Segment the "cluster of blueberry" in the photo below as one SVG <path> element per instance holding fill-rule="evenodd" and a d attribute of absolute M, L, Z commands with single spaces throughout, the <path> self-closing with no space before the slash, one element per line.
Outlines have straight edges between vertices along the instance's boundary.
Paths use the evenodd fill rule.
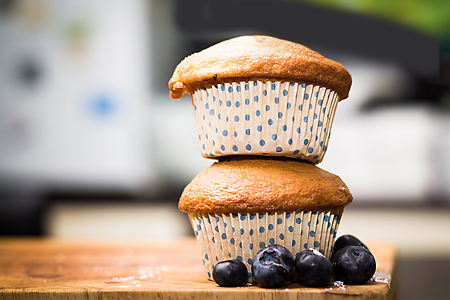
<path fill-rule="evenodd" d="M 297 281 L 302 284 L 315 287 L 322 286 L 329 286 L 333 280 L 344 282 L 346 284 L 363 284 L 370 280 L 374 274 L 376 269 L 376 263 L 374 257 L 366 245 L 362 243 L 359 239 L 351 235 L 344 235 L 336 240 L 331 260 L 327 258 L 316 250 L 312 249 L 302 251 L 294 258 L 289 250 L 279 245 L 273 244 L 265 247 L 254 256 L 252 267 L 252 274 L 255 282 L 259 284 L 261 287 L 270 288 L 282 287 L 290 281 Z M 236 259 L 219 262 L 213 269 L 213 278 L 215 282 L 221 286 L 229 287 L 236 286 L 241 286 L 247 284 L 247 270 L 245 266 L 241 261 Z M 293 274 L 295 279 L 291 279 Z"/>

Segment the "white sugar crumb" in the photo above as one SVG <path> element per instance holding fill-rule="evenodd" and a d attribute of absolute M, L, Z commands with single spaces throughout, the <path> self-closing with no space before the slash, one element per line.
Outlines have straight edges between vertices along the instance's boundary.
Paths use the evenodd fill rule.
<path fill-rule="evenodd" d="M 344 283 L 345 282 L 339 281 L 336 281 L 332 282 L 332 287 L 328 288 L 325 289 L 328 290 L 333 290 L 331 289 L 335 288 L 339 290 L 346 290 Z"/>
<path fill-rule="evenodd" d="M 371 279 L 370 281 L 373 282 L 380 283 L 384 283 L 390 285 L 391 281 L 391 275 L 389 274 L 384 273 L 380 272 L 377 272 Z"/>
<path fill-rule="evenodd" d="M 345 287 L 344 282 L 340 281 L 334 281 L 333 284 L 333 286 L 339 288 L 337 289 L 341 289 L 345 290 Z"/>

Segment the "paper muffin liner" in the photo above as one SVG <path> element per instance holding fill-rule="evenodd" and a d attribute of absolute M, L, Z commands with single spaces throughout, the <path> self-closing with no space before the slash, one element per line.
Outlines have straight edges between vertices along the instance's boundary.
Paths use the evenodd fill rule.
<path fill-rule="evenodd" d="M 305 249 L 316 249 L 329 258 L 331 255 L 333 246 L 343 209 L 320 211 L 275 212 L 267 213 L 243 214 L 237 213 L 219 214 L 197 213 L 190 213 L 189 217 L 201 250 L 204 268 L 208 279 L 212 280 L 212 272 L 214 265 L 221 261 L 233 259 L 238 259 L 246 265 L 248 272 L 249 282 L 252 282 L 251 267 L 254 255 L 267 245 L 276 244 L 286 247 L 294 256 Z"/>
<path fill-rule="evenodd" d="M 283 156 L 301 159 L 317 164 L 322 161 L 327 148 L 335 113 L 340 97 L 333 91 L 324 87 L 309 85 L 303 83 L 272 81 L 247 81 L 221 84 L 195 91 L 192 96 L 194 107 L 200 150 L 203 156 L 209 158 L 231 155 L 258 155 Z"/>

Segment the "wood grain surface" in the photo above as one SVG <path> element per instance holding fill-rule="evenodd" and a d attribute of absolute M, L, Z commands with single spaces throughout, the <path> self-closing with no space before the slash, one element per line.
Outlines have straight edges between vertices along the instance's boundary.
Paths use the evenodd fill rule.
<path fill-rule="evenodd" d="M 235 288 L 223 288 L 205 278 L 199 248 L 194 238 L 167 242 L 134 242 L 72 241 L 48 239 L 2 239 L 0 241 L 0 299 L 122 299 L 321 299 L 391 299 L 393 294 L 391 286 L 391 278 L 393 273 L 396 253 L 395 248 L 388 244 L 368 244 L 376 258 L 378 266 L 374 281 L 358 286 L 346 285 L 342 287 L 334 286 L 326 288 L 310 288 L 297 284 L 292 284 L 286 287 L 277 289 L 265 289 L 254 285 Z"/>

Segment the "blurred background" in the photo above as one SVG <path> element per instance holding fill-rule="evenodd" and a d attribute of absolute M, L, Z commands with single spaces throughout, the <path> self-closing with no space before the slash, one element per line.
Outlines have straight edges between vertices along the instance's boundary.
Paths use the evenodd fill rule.
<path fill-rule="evenodd" d="M 214 161 L 200 157 L 191 103 L 188 95 L 179 101 L 169 99 L 167 83 L 176 65 L 186 56 L 225 39 L 245 34 L 267 34 L 301 43 L 344 65 L 352 75 L 353 83 L 349 97 L 338 106 L 328 151 L 320 167 L 338 175 L 346 182 L 354 196 L 354 201 L 346 210 L 339 232 L 353 234 L 366 241 L 395 243 L 399 250 L 397 282 L 399 299 L 444 299 L 449 292 L 450 260 L 450 4 L 447 0 L 377 1 L 350 0 L 286 1 L 118 0 L 0 0 L 0 236 L 39 236 L 93 239 L 169 239 L 192 235 L 187 215 L 177 211 L 177 201 L 184 187 L 194 176 Z M 156 226 L 163 220 L 172 226 Z"/>

